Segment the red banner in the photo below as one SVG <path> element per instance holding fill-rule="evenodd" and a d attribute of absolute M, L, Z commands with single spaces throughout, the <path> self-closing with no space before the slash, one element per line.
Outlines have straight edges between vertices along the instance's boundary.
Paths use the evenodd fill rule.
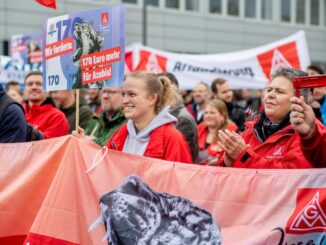
<path fill-rule="evenodd" d="M 89 228 L 100 215 L 99 201 L 101 196 L 121 186 L 125 178 L 133 174 L 138 176 L 155 191 L 168 193 L 174 196 L 182 196 L 213 215 L 215 221 L 221 228 L 223 244 L 249 244 L 253 245 L 270 244 L 324 244 L 326 225 L 326 194 L 324 186 L 326 182 L 326 169 L 298 170 L 265 170 L 222 168 L 175 163 L 127 154 L 110 150 L 107 154 L 96 145 L 84 139 L 78 139 L 68 136 L 43 141 L 15 144 L 0 144 L 0 244 L 67 244 L 101 244 L 106 231 L 103 224 L 88 232 Z M 93 162 L 95 166 L 86 173 Z"/>
<path fill-rule="evenodd" d="M 69 37 L 65 39 L 58 42 L 53 43 L 46 46 L 45 49 L 45 58 L 46 60 L 51 59 L 55 57 L 60 56 L 64 54 L 72 52 L 74 49 L 74 41 L 72 37 Z"/>

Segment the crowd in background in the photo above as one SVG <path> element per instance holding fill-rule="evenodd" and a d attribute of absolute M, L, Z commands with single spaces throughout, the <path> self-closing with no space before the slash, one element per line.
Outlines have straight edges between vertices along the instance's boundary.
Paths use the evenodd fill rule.
<path fill-rule="evenodd" d="M 0 88 L 0 143 L 10 143 L 40 140 L 72 134 L 78 137 L 86 137 L 101 146 L 133 154 L 179 162 L 213 166 L 255 168 L 301 168 L 326 167 L 325 143 L 326 105 L 326 88 L 315 88 L 308 91 L 309 95 L 306 99 L 296 98 L 293 83 L 294 77 L 324 74 L 319 66 L 308 66 L 307 72 L 286 68 L 281 68 L 275 71 L 265 90 L 232 90 L 229 81 L 222 78 L 217 78 L 209 84 L 199 81 L 192 92 L 179 89 L 179 84 L 175 76 L 170 73 L 157 74 L 140 71 L 126 75 L 122 87 L 107 87 L 81 90 L 79 108 L 79 128 L 75 129 L 76 121 L 76 97 L 75 90 L 47 92 L 42 91 L 42 72 L 30 72 L 25 78 L 24 91 L 20 91 L 19 83 L 12 81 L 8 82 L 5 88 Z"/>

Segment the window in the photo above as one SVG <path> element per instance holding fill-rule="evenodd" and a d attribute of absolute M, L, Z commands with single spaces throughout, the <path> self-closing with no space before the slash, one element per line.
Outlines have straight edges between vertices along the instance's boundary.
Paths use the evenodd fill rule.
<path fill-rule="evenodd" d="M 326 0 L 324 0 L 324 24 L 326 27 Z M 326 64 L 325 62 L 325 66 L 326 68 Z"/>
<path fill-rule="evenodd" d="M 324 24 L 326 27 L 326 0 L 324 0 L 324 14 L 323 12 L 324 16 Z"/>
<path fill-rule="evenodd" d="M 199 10 L 199 1 L 197 0 L 186 0 L 186 10 L 197 11 Z"/>
<path fill-rule="evenodd" d="M 131 3 L 136 4 L 137 2 L 137 0 L 122 0 L 123 3 Z"/>
<path fill-rule="evenodd" d="M 227 4 L 228 10 L 228 15 L 232 15 L 237 16 L 239 15 L 239 0 L 228 0 L 228 6 Z"/>
<path fill-rule="evenodd" d="M 266 19 L 271 20 L 272 18 L 272 0 L 260 0 L 262 1 L 261 3 L 261 7 L 262 19 Z"/>
<path fill-rule="evenodd" d="M 281 20 L 285 22 L 290 22 L 291 18 L 290 17 L 291 5 L 290 0 L 282 0 L 281 3 Z"/>
<path fill-rule="evenodd" d="M 210 3 L 209 7 L 210 5 L 210 12 L 212 13 L 216 13 L 221 14 L 222 12 L 222 0 L 210 0 L 209 4 Z"/>
<path fill-rule="evenodd" d="M 179 7 L 179 0 L 165 0 L 165 5 L 167 8 L 171 8 L 178 9 Z"/>
<path fill-rule="evenodd" d="M 256 16 L 256 0 L 246 0 L 245 3 L 245 17 L 251 18 L 255 18 Z"/>
<path fill-rule="evenodd" d="M 314 25 L 319 25 L 319 0 L 311 0 L 311 24 Z"/>
<path fill-rule="evenodd" d="M 296 22 L 299 23 L 304 24 L 305 22 L 305 0 L 297 0 L 296 3 Z"/>
<path fill-rule="evenodd" d="M 8 40 L 4 40 L 3 43 L 3 54 L 7 56 L 9 55 L 9 41 Z"/>
<path fill-rule="evenodd" d="M 147 5 L 154 6 L 159 6 L 159 0 L 145 0 L 143 1 L 147 1 Z"/>

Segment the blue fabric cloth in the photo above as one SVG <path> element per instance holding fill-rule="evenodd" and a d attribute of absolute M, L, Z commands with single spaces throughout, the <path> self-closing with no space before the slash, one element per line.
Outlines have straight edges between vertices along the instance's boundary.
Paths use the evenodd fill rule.
<path fill-rule="evenodd" d="M 324 125 L 326 125 L 326 100 L 325 97 L 321 105 L 320 109 L 322 120 Z"/>

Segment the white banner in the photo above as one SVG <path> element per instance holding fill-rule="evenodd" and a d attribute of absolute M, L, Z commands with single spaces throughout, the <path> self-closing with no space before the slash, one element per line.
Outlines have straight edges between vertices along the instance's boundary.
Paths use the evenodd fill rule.
<path fill-rule="evenodd" d="M 229 81 L 233 89 L 247 88 L 258 89 L 264 88 L 270 79 L 270 75 L 279 67 L 290 67 L 305 70 L 308 65 L 310 65 L 310 60 L 304 31 L 301 31 L 288 37 L 263 46 L 247 50 L 236 52 L 220 54 L 194 55 L 182 54 L 163 51 L 138 44 L 134 44 L 128 48 L 132 51 L 131 60 L 128 64 L 133 64 L 133 70 L 145 70 L 155 72 L 171 72 L 177 77 L 181 88 L 186 89 L 193 89 L 199 81 L 203 81 L 209 84 L 216 78 L 224 78 Z M 128 57 L 126 57 L 126 63 L 128 63 Z"/>

